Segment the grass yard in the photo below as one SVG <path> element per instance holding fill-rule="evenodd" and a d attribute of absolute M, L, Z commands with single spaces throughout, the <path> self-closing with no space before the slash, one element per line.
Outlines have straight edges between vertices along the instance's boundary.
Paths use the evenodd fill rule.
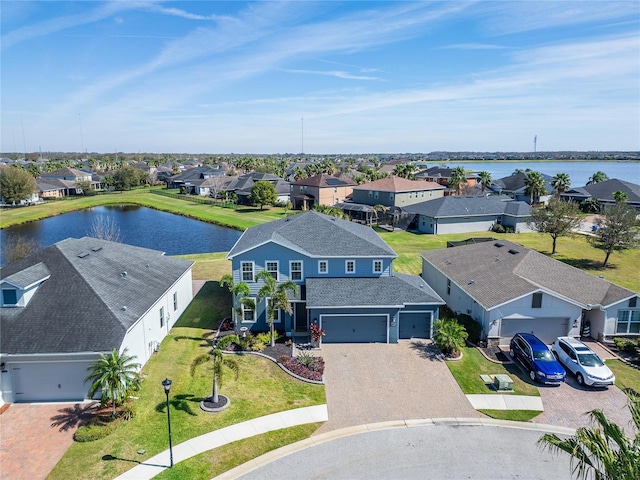
<path fill-rule="evenodd" d="M 175 445 L 199 435 L 253 418 L 289 409 L 326 403 L 324 386 L 309 384 L 293 379 L 270 361 L 254 356 L 237 356 L 241 369 L 239 379 L 235 381 L 232 374 L 226 371 L 220 391 L 231 399 L 230 408 L 215 414 L 203 412 L 199 407 L 199 401 L 211 394 L 212 382 L 211 367 L 202 366 L 193 378 L 189 374 L 189 367 L 193 359 L 200 354 L 209 351 L 212 327 L 230 311 L 230 296 L 228 290 L 220 287 L 217 282 L 207 282 L 162 344 L 160 350 L 143 368 L 144 380 L 134 405 L 136 415 L 131 421 L 122 424 L 108 437 L 93 442 L 74 443 L 47 478 L 54 479 L 111 479 L 167 448 L 166 398 L 160 381 L 167 377 L 173 381 L 170 397 L 173 441 Z M 316 428 L 312 426 L 304 429 L 289 429 L 273 433 L 269 441 L 258 449 L 258 454 L 280 445 L 306 437 Z M 245 447 L 247 457 L 252 457 L 252 443 Z"/>
<path fill-rule="evenodd" d="M 478 410 L 478 411 L 494 419 L 527 422 L 544 412 L 533 410 L 503 410 L 483 409 Z"/>
<path fill-rule="evenodd" d="M 446 364 L 465 394 L 478 394 L 505 393 L 503 392 L 497 392 L 485 385 L 480 376 L 482 374 L 492 375 L 499 374 L 508 374 L 514 381 L 514 387 L 513 394 L 518 395 L 539 396 L 539 392 L 537 388 L 521 378 L 522 372 L 516 364 L 509 364 L 503 365 L 494 363 L 486 359 L 476 348 L 466 346 L 463 350 L 463 356 L 461 360 L 457 361 L 447 361 Z"/>
<path fill-rule="evenodd" d="M 616 379 L 616 385 L 621 389 L 630 388 L 640 393 L 640 370 L 634 368 L 619 360 L 613 359 L 615 360 L 608 360 L 605 362 L 615 375 Z"/>
<path fill-rule="evenodd" d="M 179 258 L 196 262 L 192 269 L 192 278 L 195 280 L 212 280 L 219 281 L 223 274 L 232 273 L 230 260 L 226 260 L 226 252 L 219 252 L 215 253 L 198 254 L 184 255 L 180 255 Z"/>

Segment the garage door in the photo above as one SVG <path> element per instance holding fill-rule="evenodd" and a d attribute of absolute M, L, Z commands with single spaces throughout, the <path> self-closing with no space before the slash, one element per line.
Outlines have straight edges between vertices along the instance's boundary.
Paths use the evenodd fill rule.
<path fill-rule="evenodd" d="M 547 344 L 553 343 L 558 336 L 566 336 L 569 330 L 568 325 L 568 318 L 547 318 L 525 319 L 506 319 L 502 319 L 500 339 L 500 345 L 508 345 L 512 337 L 518 332 L 532 333 Z"/>
<path fill-rule="evenodd" d="M 432 312 L 412 312 L 410 313 L 400 313 L 399 320 L 399 339 L 422 338 L 431 338 L 431 324 Z"/>
<path fill-rule="evenodd" d="M 325 335 L 322 340 L 323 343 L 387 343 L 387 321 L 388 317 L 385 315 L 361 316 L 353 316 L 349 315 L 343 316 L 323 315 L 321 318 L 321 326 L 325 331 Z"/>
<path fill-rule="evenodd" d="M 84 362 L 26 362 L 22 363 L 11 363 L 10 368 L 15 402 L 65 401 L 81 401 L 85 399 L 88 389 L 85 385 L 84 380 L 88 374 L 87 368 L 90 363 Z"/>

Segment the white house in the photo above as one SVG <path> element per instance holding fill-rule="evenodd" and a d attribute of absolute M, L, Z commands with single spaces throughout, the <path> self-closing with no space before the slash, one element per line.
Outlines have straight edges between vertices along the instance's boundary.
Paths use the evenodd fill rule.
<path fill-rule="evenodd" d="M 162 252 L 88 237 L 80 239 L 69 238 L 0 269 L 0 332 L 0 403 L 47 401 L 80 401 L 85 399 L 89 386 L 84 380 L 88 374 L 87 367 L 103 353 L 127 348 L 141 366 L 151 357 L 192 299 L 192 262 L 165 256 Z"/>
<path fill-rule="evenodd" d="M 454 312 L 468 314 L 481 325 L 486 339 L 491 343 L 507 345 L 516 332 L 531 332 L 549 344 L 559 336 L 580 336 L 587 321 L 590 325 L 590 336 L 605 341 L 615 336 L 640 336 L 640 311 L 637 293 L 617 285 L 512 242 L 500 240 L 461 246 L 422 253 L 422 277 L 443 299 Z"/>

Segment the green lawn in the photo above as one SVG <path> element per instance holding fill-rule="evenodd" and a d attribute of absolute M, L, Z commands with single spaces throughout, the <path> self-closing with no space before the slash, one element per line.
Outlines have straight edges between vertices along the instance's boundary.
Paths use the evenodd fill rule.
<path fill-rule="evenodd" d="M 636 369 L 619 360 L 613 359 L 615 360 L 608 360 L 604 363 L 612 370 L 616 377 L 616 385 L 621 389 L 630 388 L 640 393 L 640 370 Z"/>
<path fill-rule="evenodd" d="M 231 399 L 230 408 L 215 414 L 203 412 L 199 407 L 198 402 L 211 393 L 212 383 L 211 368 L 201 367 L 193 378 L 188 373 L 191 362 L 198 355 L 209 350 L 211 330 L 215 323 L 230 312 L 230 293 L 215 282 L 208 282 L 195 299 L 163 342 L 158 353 L 148 361 L 143 370 L 145 377 L 137 399 L 134 403 L 136 415 L 132 420 L 119 426 L 113 435 L 93 442 L 73 444 L 50 474 L 50 479 L 110 479 L 133 467 L 137 463 L 153 456 L 167 448 L 166 400 L 161 381 L 167 377 L 172 379 L 171 402 L 172 433 L 174 446 L 196 436 L 253 418 L 293 408 L 326 403 L 324 387 L 295 380 L 270 361 L 256 356 L 237 356 L 241 370 L 239 379 L 234 381 L 232 374 L 226 374 L 220 391 Z M 316 426 L 291 429 L 272 434 L 272 440 L 256 450 L 257 455 L 285 443 L 305 438 L 313 432 Z M 248 442 L 246 457 L 251 458 L 251 442 Z M 137 454 L 141 450 L 145 450 L 145 454 Z"/>
<path fill-rule="evenodd" d="M 507 420 L 514 421 L 527 422 L 544 412 L 533 410 L 502 410 L 482 409 L 478 410 L 478 411 L 492 418 L 500 420 Z"/>

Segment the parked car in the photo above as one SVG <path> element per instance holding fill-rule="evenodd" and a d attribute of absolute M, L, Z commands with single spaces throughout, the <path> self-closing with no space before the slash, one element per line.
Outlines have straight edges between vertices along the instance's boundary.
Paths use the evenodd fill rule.
<path fill-rule="evenodd" d="M 524 333 L 518 333 L 510 340 L 510 356 L 515 359 L 518 359 L 527 371 L 532 380 L 547 384 L 559 385 L 565 381 L 566 373 L 562 366 L 556 359 L 549 348 L 537 337 L 532 334 Z"/>
<path fill-rule="evenodd" d="M 609 386 L 615 384 L 615 377 L 613 373 L 605 364 L 598 355 L 580 340 L 570 337 L 558 337 L 552 348 L 554 354 L 567 370 L 574 374 L 579 384 L 597 387 Z"/>

